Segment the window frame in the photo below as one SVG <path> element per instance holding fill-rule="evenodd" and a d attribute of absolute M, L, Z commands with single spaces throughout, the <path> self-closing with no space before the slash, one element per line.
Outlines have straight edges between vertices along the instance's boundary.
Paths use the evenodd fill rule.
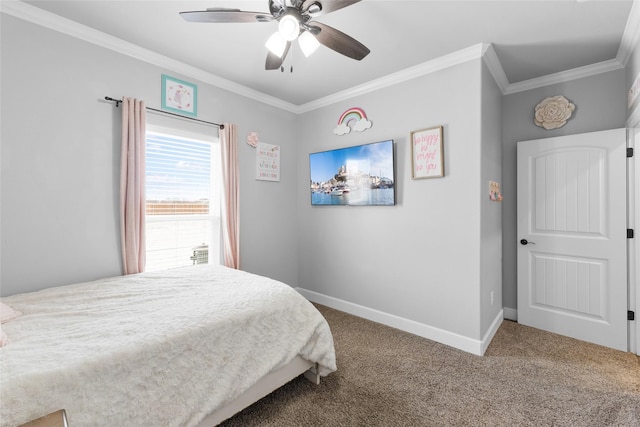
<path fill-rule="evenodd" d="M 207 143 L 211 145 L 210 156 L 210 187 L 209 210 L 208 214 L 170 214 L 150 215 L 146 213 L 146 197 L 147 183 L 145 183 L 145 219 L 146 223 L 202 221 L 208 221 L 212 232 L 208 237 L 210 241 L 208 263 L 222 264 L 221 249 L 221 213 L 220 209 L 222 193 L 222 188 L 220 140 L 216 132 L 209 133 L 199 132 L 181 127 L 164 126 L 147 123 L 145 138 L 145 145 L 149 134 L 179 139 L 190 140 L 202 143 Z M 157 272 L 163 269 L 152 269 Z M 145 153 L 145 163 L 148 157 Z M 150 238 L 146 234 L 145 239 Z"/>

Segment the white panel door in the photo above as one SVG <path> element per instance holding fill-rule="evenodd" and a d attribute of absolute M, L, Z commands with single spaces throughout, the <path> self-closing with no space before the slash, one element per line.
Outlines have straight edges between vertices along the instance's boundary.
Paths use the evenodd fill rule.
<path fill-rule="evenodd" d="M 626 244 L 626 129 L 606 131 L 519 142 L 517 159 L 518 273 L 518 323 L 625 351 L 627 350 L 627 267 Z"/>

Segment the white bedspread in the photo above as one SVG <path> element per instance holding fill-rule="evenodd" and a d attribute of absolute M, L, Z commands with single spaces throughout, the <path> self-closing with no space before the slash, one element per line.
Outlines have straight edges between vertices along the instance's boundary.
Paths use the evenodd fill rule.
<path fill-rule="evenodd" d="M 209 413 L 232 400 L 269 372 L 286 364 L 299 354 L 307 360 L 319 363 L 321 376 L 336 370 L 333 339 L 327 323 L 316 308 L 289 286 L 271 279 L 219 266 L 199 265 L 160 272 L 146 273 L 48 289 L 3 298 L 3 302 L 22 312 L 23 316 L 2 325 L 12 343 L 0 349 L 0 426 L 13 426 L 62 408 L 66 409 L 70 427 L 91 426 L 195 426 Z"/>

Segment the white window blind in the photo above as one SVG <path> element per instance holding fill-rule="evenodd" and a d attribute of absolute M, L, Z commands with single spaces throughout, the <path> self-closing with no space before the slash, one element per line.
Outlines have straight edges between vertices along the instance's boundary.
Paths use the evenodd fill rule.
<path fill-rule="evenodd" d="M 152 132 L 146 133 L 146 271 L 152 271 L 205 262 L 219 263 L 220 198 L 219 173 L 220 168 L 219 147 L 217 143 Z"/>

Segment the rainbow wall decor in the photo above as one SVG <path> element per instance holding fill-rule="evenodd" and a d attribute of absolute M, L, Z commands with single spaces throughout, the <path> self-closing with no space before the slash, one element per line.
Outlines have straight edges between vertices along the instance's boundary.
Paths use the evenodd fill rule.
<path fill-rule="evenodd" d="M 364 111 L 360 108 L 353 107 L 346 110 L 340 117 L 338 121 L 338 125 L 334 129 L 334 134 L 339 135 L 344 135 L 350 133 L 352 130 L 358 132 L 364 131 L 372 126 L 372 122 L 368 120 Z"/>

